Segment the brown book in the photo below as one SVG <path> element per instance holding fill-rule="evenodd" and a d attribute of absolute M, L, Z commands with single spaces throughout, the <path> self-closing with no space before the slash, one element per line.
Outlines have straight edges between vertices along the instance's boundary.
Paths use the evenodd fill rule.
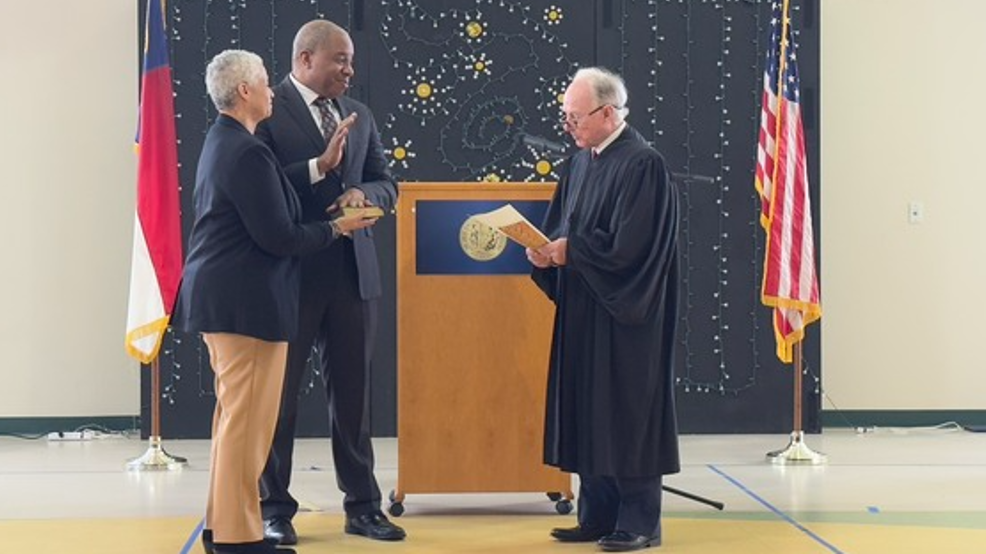
<path fill-rule="evenodd" d="M 366 206 L 364 207 L 344 207 L 339 210 L 337 210 L 335 219 L 376 219 L 384 216 L 384 210 L 377 206 Z"/>

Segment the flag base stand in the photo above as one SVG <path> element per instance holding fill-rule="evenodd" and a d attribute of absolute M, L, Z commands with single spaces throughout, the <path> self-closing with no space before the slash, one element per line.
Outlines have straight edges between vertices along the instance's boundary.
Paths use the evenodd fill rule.
<path fill-rule="evenodd" d="M 149 446 L 145 453 L 139 457 L 131 460 L 127 463 L 127 469 L 131 471 L 162 471 L 179 470 L 188 463 L 186 458 L 170 455 L 163 448 L 161 443 L 160 426 L 160 376 L 159 359 L 156 354 L 151 363 L 151 427 L 149 439 Z"/>
<path fill-rule="evenodd" d="M 765 456 L 776 465 L 822 465 L 827 463 L 827 455 L 814 451 L 804 443 L 804 435 L 803 431 L 795 431 L 791 433 L 791 439 L 789 444 L 785 449 L 770 452 Z"/>
<path fill-rule="evenodd" d="M 127 469 L 131 471 L 166 471 L 182 469 L 187 463 L 187 459 L 180 457 L 171 455 L 166 452 L 161 445 L 161 438 L 158 436 L 153 436 L 149 438 L 149 446 L 143 455 L 128 462 Z"/>
<path fill-rule="evenodd" d="M 787 447 L 781 450 L 768 452 L 766 456 L 774 465 L 820 465 L 828 463 L 826 454 L 813 451 L 804 441 L 804 434 L 802 424 L 802 344 L 799 340 L 793 347 L 794 401 L 794 419 L 793 430 L 790 435 L 790 441 Z"/>

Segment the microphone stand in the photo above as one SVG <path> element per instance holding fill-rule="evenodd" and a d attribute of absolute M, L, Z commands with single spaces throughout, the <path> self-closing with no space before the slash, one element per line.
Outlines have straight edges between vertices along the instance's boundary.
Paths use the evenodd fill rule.
<path fill-rule="evenodd" d="M 721 511 L 724 510 L 724 503 L 668 486 L 662 484 L 662 490 L 709 506 Z M 669 171 L 669 176 L 673 182 L 688 184 L 698 183 L 708 185 L 714 185 L 716 180 L 712 177 L 703 175 L 674 172 Z"/>
<path fill-rule="evenodd" d="M 678 489 L 664 485 L 661 486 L 662 490 L 685 498 L 714 508 L 720 511 L 723 511 L 725 506 L 723 502 L 717 501 Z"/>

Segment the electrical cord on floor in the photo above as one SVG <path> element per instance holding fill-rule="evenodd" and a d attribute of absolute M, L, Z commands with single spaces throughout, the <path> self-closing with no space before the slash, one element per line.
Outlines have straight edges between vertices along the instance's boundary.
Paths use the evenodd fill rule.
<path fill-rule="evenodd" d="M 135 435 L 139 436 L 140 432 L 139 429 L 121 430 L 116 430 L 97 424 L 86 424 L 76 428 L 72 431 L 79 433 L 90 433 L 93 439 L 116 438 L 129 438 Z"/>
<path fill-rule="evenodd" d="M 857 434 L 889 433 L 898 434 L 923 433 L 933 433 L 963 431 L 967 430 L 964 426 L 954 421 L 949 421 L 934 425 L 926 426 L 912 426 L 906 427 L 900 426 L 890 427 L 868 426 L 860 426 L 849 420 L 826 392 L 821 390 L 822 397 L 835 409 L 835 413 L 846 423 L 849 428 L 854 429 Z"/>
<path fill-rule="evenodd" d="M 38 440 L 47 437 L 48 433 L 47 432 L 38 434 L 32 433 L 1 432 L 0 431 L 0 436 L 4 436 L 26 440 Z"/>
<path fill-rule="evenodd" d="M 139 429 L 121 430 L 116 430 L 97 424 L 92 423 L 79 426 L 68 432 L 79 435 L 77 440 L 88 440 L 118 438 L 128 438 L 141 435 Z M 43 439 L 50 440 L 52 435 L 61 435 L 66 432 L 63 430 L 52 430 L 38 433 L 0 432 L 0 437 L 10 437 L 25 440 L 39 440 Z"/>

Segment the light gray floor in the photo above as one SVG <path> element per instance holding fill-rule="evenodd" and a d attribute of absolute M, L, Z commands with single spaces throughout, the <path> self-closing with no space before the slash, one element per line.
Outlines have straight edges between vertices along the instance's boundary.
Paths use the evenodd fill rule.
<path fill-rule="evenodd" d="M 683 472 L 666 479 L 665 485 L 726 503 L 725 513 L 670 493 L 665 496 L 666 515 L 763 519 L 792 517 L 802 521 L 896 524 L 986 529 L 986 435 L 956 429 L 877 429 L 864 433 L 840 428 L 807 437 L 806 444 L 828 456 L 827 464 L 819 466 L 778 466 L 767 461 L 764 454 L 788 445 L 787 435 L 702 435 L 681 437 Z M 137 472 L 125 470 L 126 462 L 147 450 L 146 441 L 107 434 L 85 442 L 53 442 L 0 436 L 0 520 L 188 516 L 201 515 L 208 476 L 209 441 L 164 441 L 167 452 L 189 458 L 187 467 L 179 471 Z M 327 439 L 306 439 L 298 441 L 293 489 L 305 510 L 340 513 L 342 498 L 336 486 Z M 541 494 L 438 495 L 407 495 L 405 513 L 553 513 L 554 505 Z M 376 439 L 377 473 L 384 496 L 395 486 L 398 468 L 397 439 Z"/>

